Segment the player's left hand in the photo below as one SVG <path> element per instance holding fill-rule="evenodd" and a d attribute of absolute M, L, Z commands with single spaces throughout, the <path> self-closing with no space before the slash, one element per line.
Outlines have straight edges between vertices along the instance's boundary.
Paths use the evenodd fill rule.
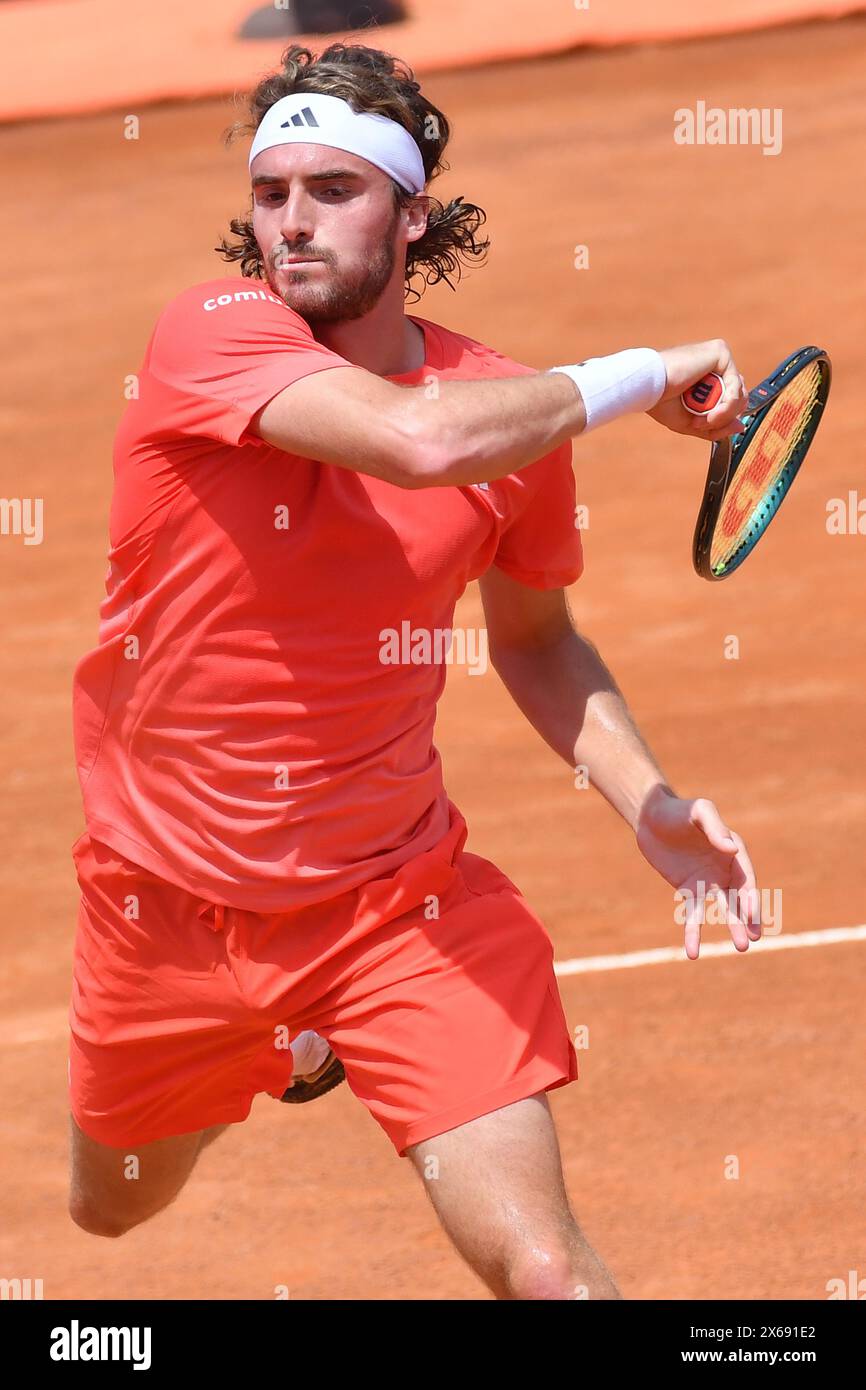
<path fill-rule="evenodd" d="M 704 902 L 714 901 L 717 913 L 723 917 L 737 951 L 747 951 L 750 942 L 761 938 L 760 900 L 754 871 L 742 838 L 726 826 L 714 804 L 705 798 L 690 800 L 677 797 L 668 789 L 658 786 L 647 798 L 641 809 L 635 832 L 638 846 L 645 858 L 665 880 L 681 893 L 690 895 L 685 926 L 685 950 L 691 960 L 699 955 Z"/>

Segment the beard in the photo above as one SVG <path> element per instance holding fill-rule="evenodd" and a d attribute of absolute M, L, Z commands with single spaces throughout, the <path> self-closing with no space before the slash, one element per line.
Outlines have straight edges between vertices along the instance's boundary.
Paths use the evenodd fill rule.
<path fill-rule="evenodd" d="M 391 279 L 395 263 L 393 236 L 399 217 L 399 209 L 395 209 L 390 224 L 364 264 L 350 271 L 340 269 L 333 256 L 320 253 L 312 246 L 297 249 L 298 255 L 319 256 L 328 269 L 322 276 L 326 283 L 314 282 L 315 272 L 285 268 L 280 273 L 281 284 L 277 284 L 275 264 L 279 265 L 281 255 L 292 254 L 291 250 L 281 246 L 263 261 L 269 287 L 310 325 L 340 322 L 361 318 L 375 307 Z"/>

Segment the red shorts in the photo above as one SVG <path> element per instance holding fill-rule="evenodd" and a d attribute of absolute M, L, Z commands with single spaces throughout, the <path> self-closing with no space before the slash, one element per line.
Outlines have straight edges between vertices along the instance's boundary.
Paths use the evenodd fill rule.
<path fill-rule="evenodd" d="M 383 1128 L 401 1157 L 409 1146 L 523 1098 L 578 1079 L 577 1061 L 554 976 L 552 944 L 546 930 L 508 878 L 487 860 L 463 850 L 466 822 L 452 805 L 450 831 L 435 848 L 404 864 L 397 872 L 310 908 L 265 915 L 211 903 L 162 880 L 84 833 L 72 848 L 82 894 L 74 948 L 69 1075 L 72 1114 L 82 1130 L 97 1141 L 122 1148 L 246 1119 L 258 1091 L 281 1097 L 292 1074 L 291 1040 L 305 1028 L 323 1035 L 345 1067 L 349 1087 Z"/>

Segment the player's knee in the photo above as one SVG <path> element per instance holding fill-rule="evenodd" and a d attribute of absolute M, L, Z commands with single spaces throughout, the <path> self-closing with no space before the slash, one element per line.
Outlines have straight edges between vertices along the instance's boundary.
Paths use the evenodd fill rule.
<path fill-rule="evenodd" d="M 115 1238 L 121 1236 L 129 1229 L 129 1225 L 111 1216 L 107 1213 L 84 1203 L 71 1201 L 69 1205 L 69 1214 L 72 1221 L 82 1230 L 89 1234 Z"/>
<path fill-rule="evenodd" d="M 579 1280 L 567 1243 L 554 1237 L 517 1250 L 509 1257 L 505 1281 L 509 1299 L 518 1300 L 567 1300 L 581 1297 Z"/>
<path fill-rule="evenodd" d="M 125 1234 L 153 1214 L 149 1212 L 145 1213 L 129 1212 L 121 1214 L 88 1202 L 74 1199 L 69 1202 L 69 1213 L 72 1220 L 79 1228 L 89 1234 L 115 1239 Z"/>

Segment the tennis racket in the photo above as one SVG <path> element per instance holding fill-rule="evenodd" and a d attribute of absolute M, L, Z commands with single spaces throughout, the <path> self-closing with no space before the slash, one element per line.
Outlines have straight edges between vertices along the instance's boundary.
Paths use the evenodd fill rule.
<path fill-rule="evenodd" d="M 826 351 L 810 345 L 793 353 L 749 394 L 747 409 L 740 414 L 745 426 L 741 434 L 714 443 L 693 542 L 693 563 L 698 575 L 716 582 L 731 575 L 754 550 L 787 494 L 811 444 L 821 420 L 831 381 L 831 363 Z M 694 414 L 706 413 L 720 400 L 722 383 L 714 373 L 683 393 L 683 404 Z"/>

